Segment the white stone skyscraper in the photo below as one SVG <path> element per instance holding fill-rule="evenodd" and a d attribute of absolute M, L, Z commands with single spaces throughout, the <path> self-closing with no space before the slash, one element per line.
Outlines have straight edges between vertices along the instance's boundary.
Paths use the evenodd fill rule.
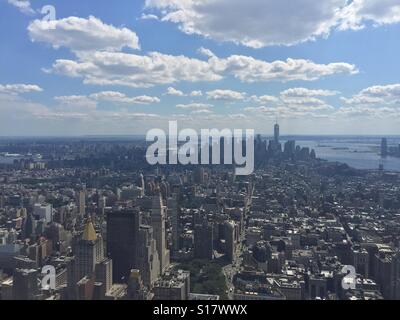
<path fill-rule="evenodd" d="M 154 238 L 156 241 L 156 246 L 159 257 L 160 263 L 160 271 L 162 275 L 170 263 L 170 252 L 167 248 L 166 233 L 166 214 L 167 208 L 163 204 L 161 194 L 157 194 L 159 195 L 154 196 L 152 205 L 151 216 L 151 223 L 153 228 L 154 234 Z"/>

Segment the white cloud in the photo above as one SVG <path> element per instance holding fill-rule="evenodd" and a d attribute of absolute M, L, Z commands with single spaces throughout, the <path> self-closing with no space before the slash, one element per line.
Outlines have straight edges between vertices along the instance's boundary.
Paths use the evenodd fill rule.
<path fill-rule="evenodd" d="M 367 88 L 350 98 L 342 98 L 342 100 L 345 104 L 355 106 L 374 106 L 378 108 L 388 106 L 396 106 L 400 107 L 400 84 L 390 84 L 392 85 L 378 86 L 374 86 Z"/>
<path fill-rule="evenodd" d="M 32 9 L 31 4 L 29 0 L 8 0 L 8 3 L 18 8 L 22 13 L 31 15 L 35 13 L 36 12 Z"/>
<path fill-rule="evenodd" d="M 182 97 L 186 95 L 183 92 L 172 87 L 170 87 L 166 90 L 168 91 L 164 94 L 172 96 L 177 96 Z"/>
<path fill-rule="evenodd" d="M 196 110 L 192 111 L 192 114 L 212 114 L 213 112 L 211 110 L 207 109 L 199 109 L 201 110 Z"/>
<path fill-rule="evenodd" d="M 159 20 L 159 17 L 157 15 L 151 14 L 147 14 L 143 13 L 140 18 L 140 20 Z"/>
<path fill-rule="evenodd" d="M 363 29 L 368 22 L 372 22 L 375 27 L 388 24 L 400 23 L 400 4 L 398 0 L 353 0 L 343 11 L 341 14 L 341 23 L 339 27 L 340 30 L 345 30 L 349 29 L 356 30 Z"/>
<path fill-rule="evenodd" d="M 13 94 L 5 93 L 0 92 L 0 113 L 1 115 L 0 120 L 3 118 L 7 118 L 6 116 L 18 117 L 22 117 L 27 114 L 39 114 L 47 112 L 48 110 L 46 107 L 40 104 L 32 102 L 21 97 Z"/>
<path fill-rule="evenodd" d="M 157 97 L 145 96 L 144 94 L 143 96 L 129 97 L 122 93 L 114 91 L 102 91 L 104 92 L 95 93 L 90 95 L 89 97 L 97 101 L 102 101 L 118 103 L 135 104 L 150 104 L 159 103 L 160 99 Z"/>
<path fill-rule="evenodd" d="M 1 85 L 0 83 L 0 93 L 17 95 L 18 94 L 34 92 L 41 92 L 44 90 L 43 89 L 36 85 L 28 84 L 11 84 Z"/>
<path fill-rule="evenodd" d="M 248 107 L 244 109 L 244 111 L 249 112 L 266 112 L 264 113 L 271 112 L 275 112 L 272 108 L 268 108 L 265 106 L 261 106 L 257 107 Z"/>
<path fill-rule="evenodd" d="M 323 100 L 312 97 L 282 97 L 281 99 L 283 106 L 284 106 L 290 110 L 294 110 L 295 111 L 300 112 L 321 111 L 331 110 L 335 109 L 324 101 Z"/>
<path fill-rule="evenodd" d="M 376 120 L 379 119 L 394 119 L 400 117 L 400 110 L 397 108 L 381 107 L 379 108 L 363 106 L 351 106 L 349 107 L 343 107 L 337 110 L 336 115 L 337 116 L 349 117 L 356 118 L 371 118 Z"/>
<path fill-rule="evenodd" d="M 284 91 L 280 93 L 282 95 L 280 96 L 289 97 L 315 97 L 319 96 L 324 97 L 334 96 L 340 93 L 336 91 L 326 90 L 320 90 L 301 88 L 291 88 L 289 89 Z"/>
<path fill-rule="evenodd" d="M 192 103 L 188 104 L 178 104 L 176 107 L 176 108 L 181 109 L 197 109 L 202 110 L 206 109 L 213 108 L 213 105 L 209 104 L 199 103 Z"/>
<path fill-rule="evenodd" d="M 229 41 L 251 47 L 256 48 L 272 45 L 291 45 L 316 39 L 320 37 L 327 37 L 333 30 L 358 29 L 364 27 L 366 22 L 370 21 L 377 25 L 396 23 L 400 22 L 400 5 L 398 0 L 326 0 L 322 1 L 302 0 L 245 0 L 146 0 L 146 8 L 159 11 L 162 21 L 178 24 L 180 30 L 188 34 L 198 34 L 219 41 Z"/>
<path fill-rule="evenodd" d="M 122 93 L 114 91 L 104 91 L 102 92 L 94 93 L 87 96 L 81 95 L 59 96 L 54 98 L 55 101 L 59 102 L 59 105 L 54 109 L 59 113 L 63 113 L 61 114 L 76 112 L 76 113 L 83 112 L 96 111 L 98 106 L 98 102 L 107 102 L 112 103 L 123 106 L 130 105 L 134 105 L 138 104 L 145 105 L 159 103 L 160 99 L 156 97 L 145 96 L 129 97 Z"/>
<path fill-rule="evenodd" d="M 141 88 L 151 87 L 155 85 L 167 84 L 171 84 L 182 81 L 194 82 L 203 81 L 216 81 L 221 80 L 223 76 L 214 72 L 208 62 L 190 58 L 183 56 L 177 56 L 167 55 L 156 52 L 152 52 L 145 56 L 116 52 L 79 52 L 79 61 L 67 60 L 58 60 L 54 63 L 51 71 L 72 77 L 84 77 L 84 84 L 107 85 L 120 85 Z"/>
<path fill-rule="evenodd" d="M 224 100 L 229 101 L 240 100 L 244 100 L 246 96 L 246 93 L 243 93 L 231 90 L 222 90 L 217 90 L 209 91 L 205 94 L 207 94 L 208 99 L 215 100 Z"/>
<path fill-rule="evenodd" d="M 164 95 L 175 96 L 180 97 L 184 97 L 188 96 L 193 97 L 199 97 L 203 96 L 203 94 L 201 90 L 196 90 L 191 92 L 187 94 L 182 91 L 172 87 L 169 87 Z"/>
<path fill-rule="evenodd" d="M 199 97 L 203 96 L 203 94 L 201 90 L 194 90 L 196 91 L 192 91 L 190 94 L 190 96 L 195 97 Z"/>
<path fill-rule="evenodd" d="M 135 49 L 140 49 L 139 40 L 136 33 L 126 28 L 118 28 L 104 23 L 96 17 L 91 16 L 88 18 L 70 17 L 58 20 L 53 20 L 49 21 L 43 20 L 34 20 L 28 27 L 29 35 L 32 41 L 50 43 L 54 48 L 65 47 L 75 51 L 98 50 L 118 51 L 125 47 Z"/>
<path fill-rule="evenodd" d="M 230 41 L 252 47 L 257 48 L 269 45 L 289 45 L 313 39 L 319 36 L 327 35 L 335 24 L 340 9 L 346 4 L 346 0 L 329 0 L 321 1 L 299 0 L 282 0 L 278 1 L 272 0 L 208 0 L 204 1 L 196 0 L 181 1 L 177 0 L 146 0 L 146 8 L 158 9 L 162 15 L 162 20 L 178 24 L 182 31 L 189 34 L 197 34 L 220 41 Z"/>
<path fill-rule="evenodd" d="M 250 101 L 258 103 L 267 103 L 267 105 L 253 106 L 245 108 L 244 111 L 255 114 L 268 116 L 269 117 L 278 115 L 285 118 L 296 117 L 319 117 L 334 113 L 335 108 L 322 99 L 328 97 L 338 94 L 336 91 L 313 89 L 299 88 L 291 88 L 284 91 L 282 91 L 278 97 L 266 95 L 264 96 L 251 96 Z"/>
<path fill-rule="evenodd" d="M 277 97 L 268 95 L 258 96 L 254 95 L 249 98 L 253 101 L 261 103 L 271 103 L 278 102 L 279 100 Z"/>
<path fill-rule="evenodd" d="M 299 59 L 288 59 L 284 61 L 274 61 L 270 62 L 256 59 L 250 56 L 236 55 L 220 58 L 207 49 L 202 48 L 198 51 L 207 57 L 207 60 L 191 58 L 182 55 L 176 56 L 164 54 L 157 52 L 151 52 L 146 55 L 139 55 L 121 52 L 99 51 L 97 50 L 118 50 L 127 45 L 125 37 L 118 36 L 122 31 L 111 26 L 104 27 L 105 29 L 111 28 L 114 32 L 98 41 L 98 34 L 89 27 L 81 33 L 82 29 L 74 19 L 81 19 L 72 17 L 73 30 L 79 30 L 76 36 L 66 31 L 67 36 L 63 35 L 64 29 L 69 31 L 68 23 L 61 23 L 54 31 L 45 26 L 46 33 L 36 32 L 38 38 L 51 43 L 55 46 L 63 45 L 72 49 L 77 57 L 77 60 L 71 60 L 59 59 L 53 64 L 53 68 L 44 71 L 50 72 L 52 71 L 72 77 L 82 77 L 85 84 L 100 85 L 120 85 L 140 88 L 166 84 L 171 84 L 183 81 L 193 82 L 206 81 L 218 81 L 230 76 L 248 83 L 274 81 L 284 82 L 297 80 L 314 81 L 324 77 L 339 74 L 354 74 L 359 73 L 355 65 L 341 62 L 326 64 L 319 64 L 309 60 Z M 82 25 L 86 25 L 87 20 L 83 19 Z M 31 24 L 30 29 L 37 30 Z M 98 19 L 96 24 L 103 24 Z M 59 37 L 59 30 L 63 36 Z M 43 22 L 35 22 L 39 25 Z M 125 28 L 126 32 L 132 33 Z"/>
<path fill-rule="evenodd" d="M 276 61 L 270 62 L 259 60 L 248 56 L 234 55 L 224 59 L 216 57 L 211 57 L 208 62 L 214 69 L 220 72 L 234 76 L 244 82 L 250 83 L 264 81 L 281 81 L 283 82 L 299 80 L 308 81 L 314 81 L 324 77 L 339 74 L 354 74 L 358 73 L 357 68 L 353 65 L 344 62 L 325 64 L 318 64 L 310 60 L 298 59 L 292 59 L 290 58 L 285 61 Z"/>
<path fill-rule="evenodd" d="M 60 103 L 60 108 L 59 106 L 58 110 L 65 110 L 65 106 L 69 112 L 73 111 L 73 110 L 77 111 L 81 111 L 86 109 L 93 110 L 97 108 L 97 103 L 93 100 L 88 97 L 80 95 L 73 95 L 69 96 L 62 96 L 54 97 L 54 100 Z"/>
<path fill-rule="evenodd" d="M 231 119 L 235 119 L 239 120 L 248 119 L 248 116 L 247 116 L 243 114 L 229 114 L 229 118 Z"/>

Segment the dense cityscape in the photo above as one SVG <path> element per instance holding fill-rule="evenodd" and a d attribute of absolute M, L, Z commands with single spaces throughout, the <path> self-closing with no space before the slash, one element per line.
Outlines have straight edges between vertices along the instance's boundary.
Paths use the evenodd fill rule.
<path fill-rule="evenodd" d="M 374 170 L 358 170 L 341 163 L 333 163 L 320 159 L 314 150 L 296 145 L 295 141 L 282 141 L 277 123 L 271 141 L 259 135 L 255 141 L 256 172 L 249 176 L 235 176 L 233 166 L 149 166 L 145 160 L 146 143 L 143 139 L 57 138 L 3 140 L 0 144 L 0 153 L 21 157 L 10 163 L 2 163 L 0 171 L 0 300 L 316 300 L 367 300 L 400 299 L 400 173 L 386 171 L 381 167 Z M 353 284 L 343 285 L 349 266 L 354 266 Z M 385 138 L 381 147 L 383 157 L 389 153 Z"/>
<path fill-rule="evenodd" d="M 4 304 L 2 315 L 11 310 L 16 315 L 76 318 L 84 308 L 88 316 L 135 317 L 180 319 L 214 317 L 276 317 L 272 309 L 277 307 L 277 317 L 301 317 L 301 307 L 305 307 L 305 317 L 348 317 L 346 306 L 369 306 L 379 320 L 385 310 L 374 305 L 400 299 L 400 129 L 400 0 L 121 0 L 117 1 L 99 0 L 0 0 L 0 231 L 0 304 Z"/>

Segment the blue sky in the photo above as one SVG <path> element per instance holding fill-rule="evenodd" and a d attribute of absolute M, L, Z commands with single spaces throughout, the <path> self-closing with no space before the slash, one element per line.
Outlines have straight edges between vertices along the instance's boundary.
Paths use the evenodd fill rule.
<path fill-rule="evenodd" d="M 181 127 L 204 128 L 250 128 L 270 135 L 274 121 L 278 116 L 285 134 L 400 134 L 400 41 L 400 5 L 397 0 L 327 0 L 321 4 L 308 0 L 250 0 L 245 2 L 237 0 L 135 0 L 104 1 L 0 0 L 0 34 L 2 42 L 0 54 L 0 135 L 142 134 L 152 128 L 166 128 L 169 120 L 178 120 Z M 46 4 L 54 7 L 56 16 L 49 20 L 40 12 Z"/>

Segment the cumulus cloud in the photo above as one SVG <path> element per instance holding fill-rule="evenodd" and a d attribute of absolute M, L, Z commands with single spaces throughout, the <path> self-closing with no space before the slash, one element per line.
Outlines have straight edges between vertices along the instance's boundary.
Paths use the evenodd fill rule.
<path fill-rule="evenodd" d="M 78 95 L 72 95 L 70 96 L 62 96 L 54 97 L 54 100 L 60 103 L 59 110 L 65 110 L 65 107 L 67 107 L 67 110 L 71 112 L 72 110 L 81 111 L 86 109 L 91 110 L 93 110 L 97 108 L 97 102 L 93 100 L 86 96 Z"/>
<path fill-rule="evenodd" d="M 207 109 L 199 109 L 201 110 L 196 110 L 192 111 L 192 114 L 212 114 L 213 112 L 211 110 Z"/>
<path fill-rule="evenodd" d="M 355 118 L 384 119 L 396 119 L 400 118 L 400 84 L 392 84 L 390 85 L 380 85 L 369 87 L 360 91 L 359 93 L 349 98 L 341 97 L 341 101 L 345 104 L 342 106 L 333 106 L 324 100 L 328 98 L 337 95 L 341 92 L 329 90 L 298 88 L 291 88 L 283 91 L 277 96 L 251 96 L 249 100 L 261 105 L 244 108 L 244 111 L 254 115 L 267 117 L 276 116 L 287 118 L 313 117 L 314 118 L 328 118 L 332 120 L 343 119 L 347 117 Z M 262 103 L 264 99 L 265 104 Z"/>
<path fill-rule="evenodd" d="M 195 97 L 199 97 L 203 96 L 203 94 L 201 90 L 194 90 L 196 91 L 192 91 L 190 94 L 190 96 Z"/>
<path fill-rule="evenodd" d="M 292 110 L 299 112 L 320 111 L 332 110 L 335 109 L 324 101 L 323 100 L 312 97 L 281 97 L 282 104 L 289 109 Z"/>
<path fill-rule="evenodd" d="M 157 15 L 151 14 L 147 14 L 143 13 L 140 18 L 140 20 L 159 20 L 159 17 Z"/>
<path fill-rule="evenodd" d="M 218 89 L 218 90 L 209 91 L 206 93 L 208 98 L 208 99 L 215 100 L 221 100 L 230 101 L 241 100 L 245 99 L 247 93 L 243 93 L 231 90 L 222 90 Z"/>
<path fill-rule="evenodd" d="M 68 111 L 77 110 L 96 110 L 99 102 L 106 102 L 113 103 L 119 105 L 133 105 L 140 104 L 145 105 L 159 103 L 160 99 L 156 97 L 145 96 L 129 97 L 123 93 L 116 91 L 103 91 L 88 95 L 88 96 L 77 95 L 54 97 L 55 100 L 60 103 L 60 109 L 66 110 L 65 109 L 66 106 Z"/>
<path fill-rule="evenodd" d="M 278 1 L 272 0 L 167 0 L 146 0 L 146 8 L 159 11 L 162 21 L 177 24 L 182 32 L 189 34 L 196 34 L 219 41 L 229 41 L 251 47 L 256 48 L 272 45 L 292 45 L 322 37 L 327 37 L 333 30 L 360 29 L 369 21 L 377 25 L 396 23 L 400 22 L 400 12 L 398 0 L 326 0 L 322 1 L 304 0 L 282 0 Z"/>
<path fill-rule="evenodd" d="M 176 108 L 181 109 L 195 109 L 202 110 L 206 109 L 213 108 L 213 105 L 209 104 L 201 103 L 191 103 L 187 104 L 180 104 L 176 105 Z"/>
<path fill-rule="evenodd" d="M 170 87 L 166 90 L 168 91 L 164 94 L 172 96 L 177 96 L 182 97 L 186 95 L 183 92 L 172 87 Z"/>
<path fill-rule="evenodd" d="M 366 24 L 370 22 L 376 27 L 378 27 L 382 25 L 400 23 L 400 3 L 396 0 L 353 0 L 348 6 L 344 8 L 341 14 L 341 23 L 338 30 L 346 30 L 348 29 L 357 30 L 365 28 Z"/>
<path fill-rule="evenodd" d="M 8 95 L 0 93 L 0 134 L 5 135 L 47 135 L 51 134 L 62 135 L 103 134 L 122 134 L 133 133 L 137 134 L 142 133 L 148 125 L 149 128 L 158 127 L 167 120 L 163 119 L 158 122 L 161 117 L 153 113 L 134 112 L 124 109 L 112 111 L 96 109 L 91 107 L 86 104 L 82 104 L 85 100 L 85 96 L 65 97 L 59 97 L 55 100 L 57 104 L 53 103 L 51 107 L 38 103 L 27 100 L 25 98 L 15 95 Z"/>
<path fill-rule="evenodd" d="M 288 97 L 315 97 L 319 96 L 324 97 L 334 96 L 340 93 L 338 91 L 324 90 L 319 90 L 303 88 L 291 88 L 282 92 L 281 91 L 281 96 Z"/>
<path fill-rule="evenodd" d="M 60 59 L 55 62 L 50 71 L 72 77 L 82 77 L 85 84 L 106 85 L 120 85 L 141 88 L 164 84 L 171 84 L 183 81 L 191 82 L 208 81 L 218 81 L 231 76 L 248 83 L 274 81 L 286 82 L 295 80 L 312 81 L 328 76 L 339 74 L 354 74 L 358 72 L 356 66 L 343 62 L 327 64 L 318 64 L 308 60 L 289 59 L 285 61 L 277 61 L 269 62 L 246 56 L 233 55 L 226 58 L 220 58 L 213 55 L 206 60 L 191 58 L 182 55 L 178 56 L 168 55 L 157 52 L 152 52 L 146 55 L 139 55 L 120 52 L 81 51 L 77 53 L 78 60 L 70 60 Z"/>
<path fill-rule="evenodd" d="M 310 60 L 298 59 L 292 59 L 290 58 L 285 61 L 276 61 L 270 62 L 259 60 L 248 56 L 234 55 L 224 59 L 214 57 L 210 58 L 209 62 L 215 70 L 229 74 L 245 82 L 251 83 L 263 81 L 280 81 L 285 82 L 298 80 L 309 81 L 314 81 L 324 77 L 336 74 L 354 74 L 358 73 L 356 66 L 346 63 L 342 63 L 318 64 Z"/>
<path fill-rule="evenodd" d="M 36 85 L 28 84 L 11 84 L 1 85 L 0 83 L 0 93 L 16 95 L 19 94 L 34 92 L 41 92 L 44 90 L 43 89 Z"/>
<path fill-rule="evenodd" d="M 250 107 L 244 108 L 244 111 L 249 112 L 273 112 L 275 111 L 271 108 L 269 108 L 265 106 L 261 106 L 257 107 Z"/>
<path fill-rule="evenodd" d="M 278 102 L 279 100 L 277 97 L 268 95 L 259 96 L 253 95 L 250 99 L 255 102 L 264 103 L 269 103 Z"/>
<path fill-rule="evenodd" d="M 91 16 L 87 19 L 72 16 L 64 19 L 47 21 L 38 19 L 31 22 L 28 28 L 29 35 L 32 41 L 48 43 L 55 48 L 65 47 L 75 51 L 99 50 L 118 51 L 125 47 L 133 49 L 140 49 L 139 40 L 136 33 L 126 28 L 118 28 L 104 23 L 96 17 Z"/>
<path fill-rule="evenodd" d="M 162 20 L 178 24 L 182 31 L 189 34 L 199 34 L 220 41 L 230 41 L 251 47 L 258 48 L 269 45 L 289 45 L 313 39 L 319 36 L 327 35 L 335 24 L 340 9 L 346 4 L 346 0 L 331 0 L 321 1 L 299 0 L 295 1 L 289 0 L 276 1 L 272 0 L 209 0 L 205 1 L 193 0 L 180 1 L 176 0 L 146 0 L 147 8 L 157 9 L 163 14 Z"/>
<path fill-rule="evenodd" d="M 400 84 L 383 85 L 369 87 L 361 91 L 357 94 L 349 98 L 342 97 L 342 100 L 345 104 L 355 106 L 375 106 L 375 107 L 396 106 L 400 107 Z"/>
<path fill-rule="evenodd" d="M 373 107 L 363 106 L 347 106 L 338 109 L 335 115 L 337 116 L 357 118 L 371 118 L 376 120 L 379 119 L 394 119 L 400 117 L 400 111 L 398 108 L 382 107 L 377 108 Z"/>
<path fill-rule="evenodd" d="M 336 91 L 300 88 L 291 88 L 281 92 L 278 96 L 263 95 L 265 96 L 251 96 L 250 101 L 263 104 L 259 106 L 251 106 L 244 109 L 244 111 L 254 114 L 268 117 L 277 116 L 288 118 L 293 117 L 320 117 L 329 114 L 334 114 L 335 108 L 322 99 L 338 94 Z"/>
<path fill-rule="evenodd" d="M 212 70 L 211 66 L 207 62 L 182 56 L 177 56 L 167 55 L 156 52 L 149 53 L 148 55 L 137 55 L 119 52 L 100 52 L 79 52 L 79 61 L 69 60 L 58 60 L 53 64 L 52 71 L 61 74 L 72 77 L 82 77 L 85 84 L 108 85 L 120 85 L 141 88 L 151 87 L 155 85 L 168 84 L 172 84 L 181 81 L 195 82 L 202 81 L 214 81 L 221 80 L 223 77 Z"/>
<path fill-rule="evenodd" d="M 32 9 L 31 4 L 29 0 L 8 0 L 8 3 L 14 6 L 19 9 L 22 13 L 31 15 L 35 13 L 36 12 Z"/>
<path fill-rule="evenodd" d="M 159 103 L 160 99 L 157 97 L 145 96 L 144 94 L 143 96 L 129 97 L 122 93 L 114 91 L 102 91 L 104 92 L 95 93 L 90 95 L 89 97 L 97 101 L 102 101 L 127 104 L 150 104 Z"/>

